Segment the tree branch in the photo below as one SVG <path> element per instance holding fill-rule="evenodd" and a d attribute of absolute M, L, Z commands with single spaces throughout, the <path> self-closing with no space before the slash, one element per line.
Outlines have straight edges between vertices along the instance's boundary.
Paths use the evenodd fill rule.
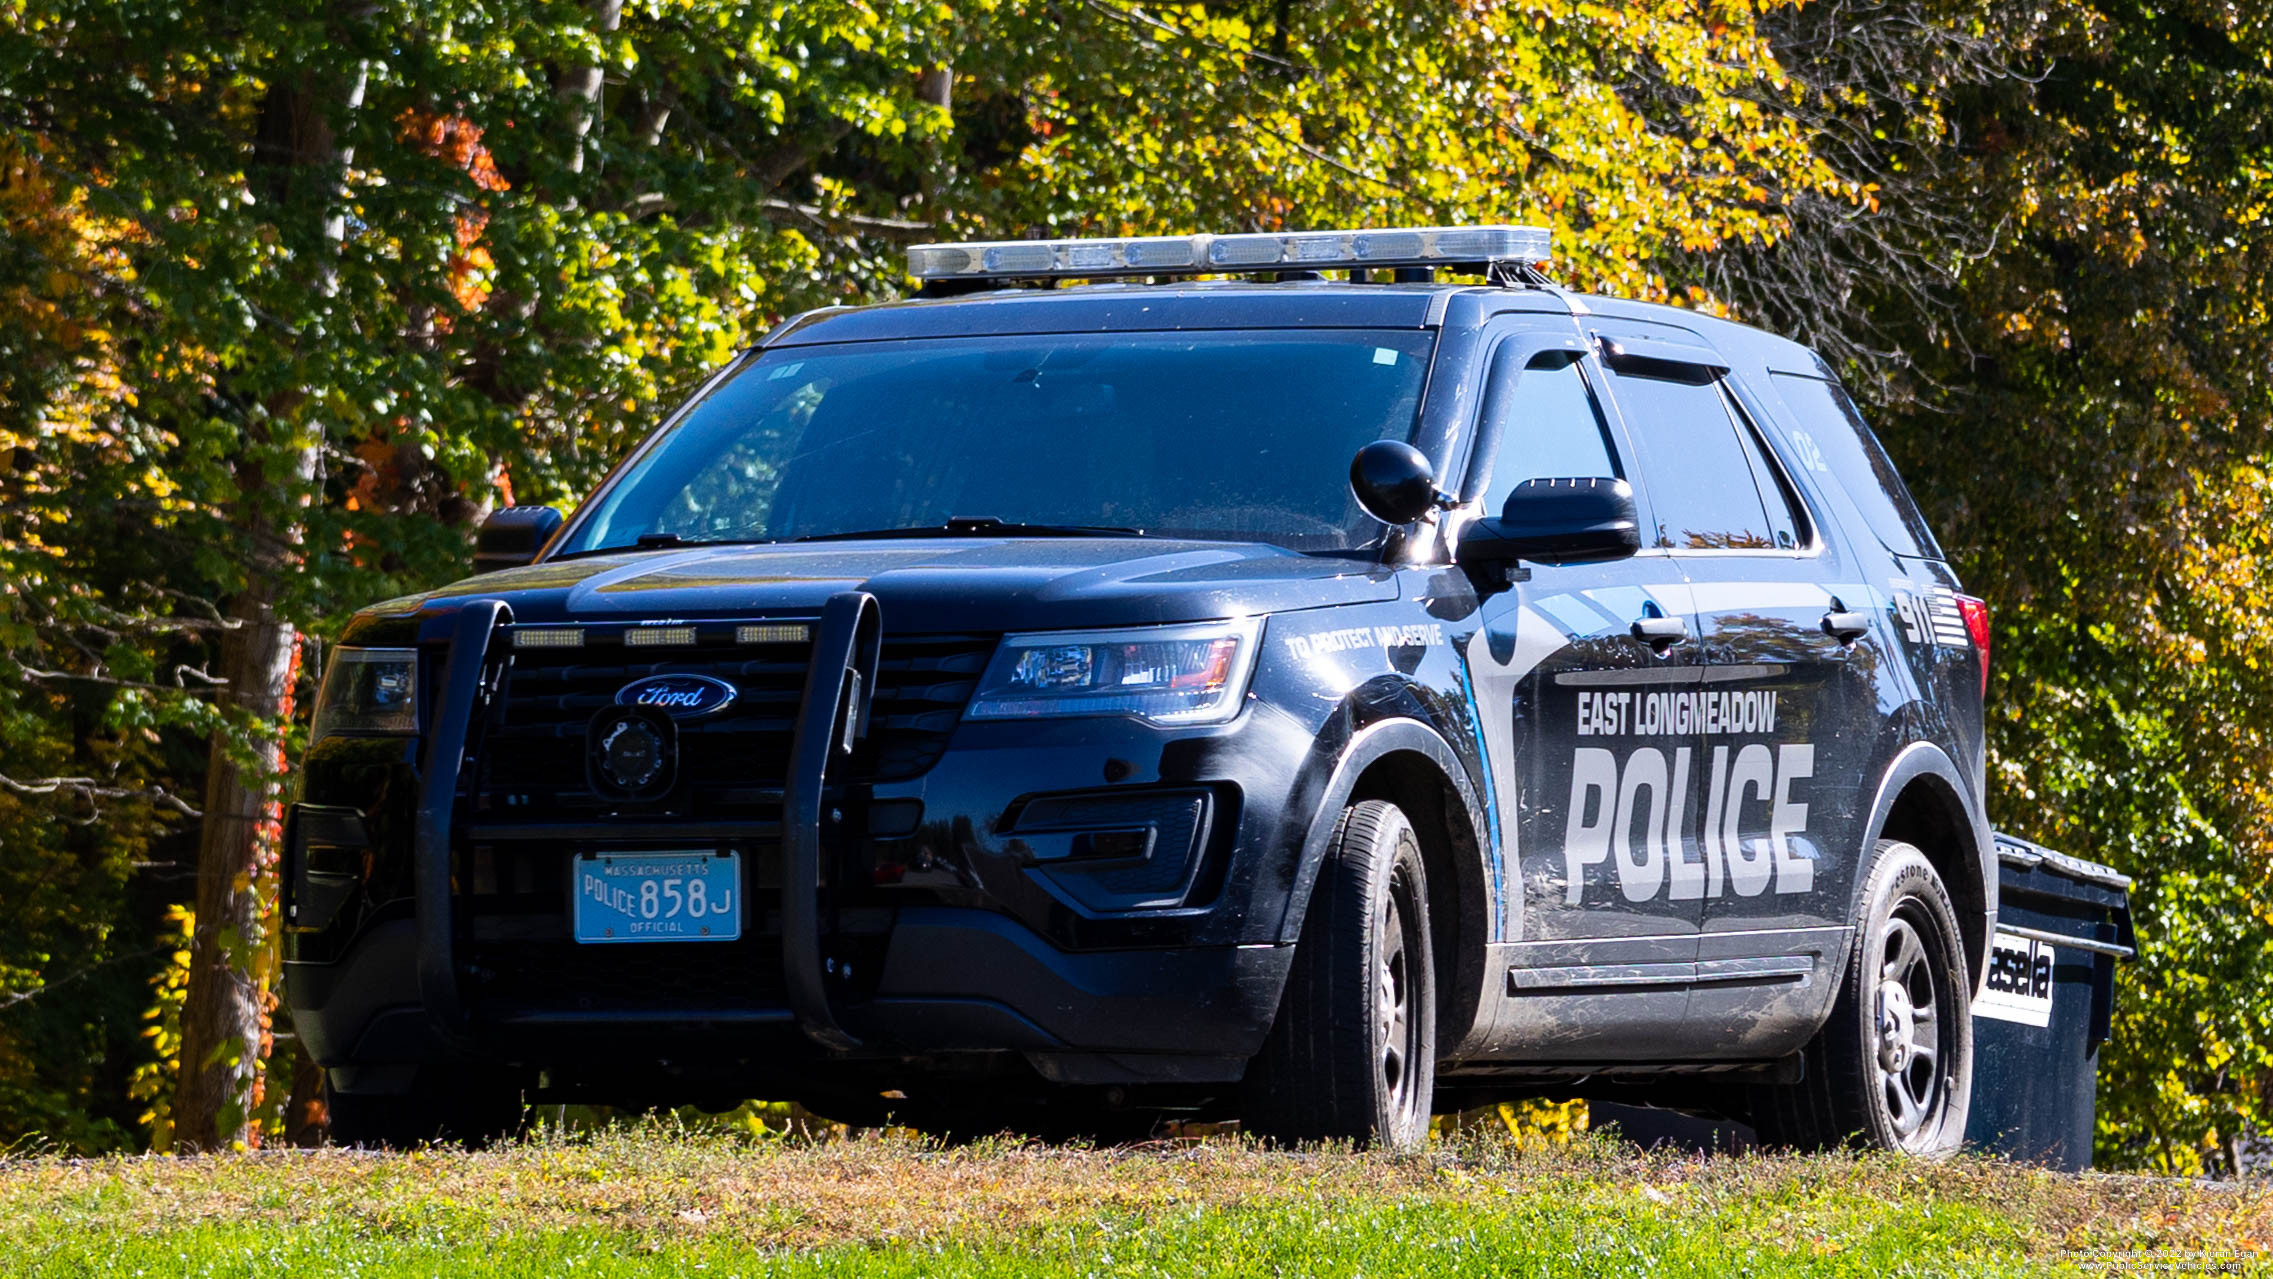
<path fill-rule="evenodd" d="M 864 234 L 899 242 L 914 243 L 938 233 L 935 224 L 930 222 L 879 217 L 859 214 L 826 212 L 815 206 L 778 199 L 766 199 L 762 205 L 769 211 L 794 215 L 814 225 L 833 232 L 844 227 L 854 234 Z"/>
<path fill-rule="evenodd" d="M 0 787 L 20 795 L 38 797 L 62 793 L 90 799 L 140 799 L 167 807 L 187 817 L 203 817 L 202 813 L 162 786 L 132 788 L 107 785 L 93 778 L 77 777 L 52 777 L 23 782 L 0 773 Z"/>
<path fill-rule="evenodd" d="M 26 1003 L 39 996 L 79 980 L 101 970 L 127 961 L 145 959 L 162 953 L 168 948 L 165 943 L 146 948 L 117 954 L 75 970 L 53 981 L 45 982 L 35 988 L 0 995 L 0 1011 Z"/>

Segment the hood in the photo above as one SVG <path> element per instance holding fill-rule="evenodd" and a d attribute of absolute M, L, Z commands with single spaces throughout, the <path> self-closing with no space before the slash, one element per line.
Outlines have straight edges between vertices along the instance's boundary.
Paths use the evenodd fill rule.
<path fill-rule="evenodd" d="M 458 598 L 504 598 L 518 622 L 811 615 L 837 591 L 864 590 L 878 598 L 887 632 L 1048 630 L 1184 622 L 1392 599 L 1398 594 L 1394 571 L 1378 563 L 1303 555 L 1266 545 L 1125 538 L 928 538 L 924 539 L 659 550 L 575 558 L 487 574 L 381 607 L 391 613 Z"/>

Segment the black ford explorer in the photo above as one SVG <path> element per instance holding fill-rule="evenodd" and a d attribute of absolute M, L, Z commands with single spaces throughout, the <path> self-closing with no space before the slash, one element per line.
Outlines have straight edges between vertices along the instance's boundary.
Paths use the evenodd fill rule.
<path fill-rule="evenodd" d="M 1583 1095 L 1743 1116 L 1774 1142 L 1945 1150 L 1964 1132 L 1971 1076 L 1969 998 L 1987 953 L 1997 885 L 1983 809 L 1986 627 L 1839 381 L 1803 346 L 1683 310 L 1565 293 L 1539 275 L 1545 232 L 1489 227 L 919 246 L 915 300 L 797 317 L 717 374 L 566 520 L 546 507 L 503 510 L 481 533 L 476 578 L 357 613 L 330 656 L 286 845 L 287 993 L 296 1030 L 328 1074 L 335 1137 L 381 1143 L 506 1132 L 532 1101 L 721 1105 L 763 1095 L 845 1120 L 954 1132 L 1131 1135 L 1165 1118 L 1236 1118 L 1265 1137 L 1414 1144 L 1434 1111 L 1525 1095 Z"/>

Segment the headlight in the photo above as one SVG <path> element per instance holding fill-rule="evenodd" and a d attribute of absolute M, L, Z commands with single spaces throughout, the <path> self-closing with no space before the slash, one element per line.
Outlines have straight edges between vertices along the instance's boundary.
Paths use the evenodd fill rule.
<path fill-rule="evenodd" d="M 965 712 L 968 720 L 991 720 L 1075 716 L 1127 716 L 1162 725 L 1213 724 L 1233 719 L 1243 702 L 1256 646 L 1257 618 L 1236 621 L 1109 631 L 1032 633 L 1006 636 Z"/>
<path fill-rule="evenodd" d="M 310 736 L 311 743 L 332 735 L 411 736 L 418 734 L 418 655 L 416 649 L 339 647 L 332 650 L 317 699 Z"/>

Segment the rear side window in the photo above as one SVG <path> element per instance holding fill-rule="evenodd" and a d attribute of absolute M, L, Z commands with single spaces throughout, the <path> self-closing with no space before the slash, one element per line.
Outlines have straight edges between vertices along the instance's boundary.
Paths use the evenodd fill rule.
<path fill-rule="evenodd" d="M 1695 379 L 1620 373 L 1613 380 L 1614 393 L 1640 454 L 1641 468 L 1658 522 L 1655 545 L 1668 548 L 1790 550 L 1798 544 L 1792 511 L 1733 414 L 1717 379 L 1701 369 Z"/>
<path fill-rule="evenodd" d="M 1844 389 L 1836 383 L 1800 375 L 1774 373 L 1772 382 L 1800 424 L 1789 432 L 1797 464 L 1820 473 L 1827 473 L 1851 496 L 1875 535 L 1891 552 L 1940 559 L 1943 555 L 1892 463 Z"/>

